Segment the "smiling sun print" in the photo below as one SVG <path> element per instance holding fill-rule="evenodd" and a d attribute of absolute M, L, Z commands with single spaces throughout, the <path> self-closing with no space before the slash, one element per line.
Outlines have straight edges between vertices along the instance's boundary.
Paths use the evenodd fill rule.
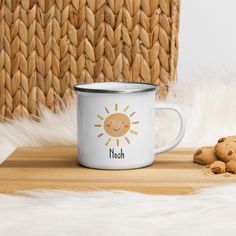
<path fill-rule="evenodd" d="M 103 132 L 99 133 L 97 137 L 101 137 L 105 134 L 107 134 L 109 138 L 105 141 L 105 145 L 108 146 L 108 145 L 112 140 L 113 138 L 116 142 L 116 145 L 119 146 L 120 144 L 120 139 L 123 138 L 129 145 L 130 143 L 129 134 L 133 135 L 137 135 L 139 133 L 132 127 L 139 124 L 139 121 L 135 120 L 133 120 L 133 117 L 135 117 L 136 112 L 129 112 L 129 106 L 124 107 L 124 108 L 119 111 L 119 109 L 118 104 L 115 104 L 115 112 L 111 114 L 107 107 L 104 108 L 106 113 L 106 116 L 97 115 L 97 117 L 100 121 L 100 122 L 93 125 L 97 128 L 102 128 Z"/>

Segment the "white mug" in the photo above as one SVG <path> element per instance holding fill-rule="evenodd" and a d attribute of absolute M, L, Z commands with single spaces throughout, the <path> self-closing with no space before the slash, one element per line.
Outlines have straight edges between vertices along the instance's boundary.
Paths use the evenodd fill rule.
<path fill-rule="evenodd" d="M 138 83 L 110 82 L 103 82 L 101 83 L 93 83 L 77 85 L 74 88 L 77 94 L 78 149 L 78 162 L 85 167 L 100 169 L 128 169 L 144 167 L 153 163 L 155 159 L 155 155 L 169 150 L 173 148 L 182 140 L 185 130 L 185 123 L 180 109 L 174 105 L 170 104 L 155 103 L 155 93 L 157 86 L 152 84 Z M 180 119 L 180 130 L 175 140 L 165 146 L 155 149 L 155 110 L 166 109 L 175 111 L 178 115 Z"/>

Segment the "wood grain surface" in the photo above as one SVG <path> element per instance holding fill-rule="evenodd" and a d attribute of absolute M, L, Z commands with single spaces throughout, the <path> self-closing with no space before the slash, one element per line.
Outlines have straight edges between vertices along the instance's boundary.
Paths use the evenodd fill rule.
<path fill-rule="evenodd" d="M 17 148 L 0 167 L 0 192 L 12 192 L 24 190 L 46 189 L 84 191 L 116 189 L 123 190 L 136 191 L 145 193 L 160 194 L 186 194 L 205 187 L 216 186 L 236 182 L 236 175 L 232 175 L 228 177 L 224 175 L 211 175 L 207 174 L 203 167 L 192 162 L 192 155 L 195 149 L 175 149 L 167 153 L 158 156 L 154 164 L 146 168 L 130 170 L 116 170 L 114 171 L 90 169 L 82 167 L 77 164 L 75 147 L 46 147 L 42 148 Z"/>

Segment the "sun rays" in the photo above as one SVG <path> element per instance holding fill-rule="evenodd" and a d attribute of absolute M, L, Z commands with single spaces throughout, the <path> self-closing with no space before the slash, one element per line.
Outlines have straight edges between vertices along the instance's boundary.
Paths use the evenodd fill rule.
<path fill-rule="evenodd" d="M 135 131 L 135 126 L 139 124 L 141 122 L 135 119 L 136 112 L 134 111 L 129 111 L 130 107 L 127 105 L 123 107 L 119 106 L 118 103 L 115 103 L 112 109 L 108 107 L 104 107 L 104 111 L 102 115 L 98 114 L 97 113 L 97 117 L 98 121 L 94 124 L 94 127 L 103 129 L 98 133 L 97 137 L 99 137 L 108 136 L 104 142 L 105 146 L 107 146 L 112 143 L 119 147 L 123 141 L 124 143 L 129 144 L 131 143 L 129 135 L 138 135 L 138 133 L 136 129 Z M 111 111 L 113 110 L 114 112 Z"/>
<path fill-rule="evenodd" d="M 100 133 L 100 135 L 99 133 L 97 137 L 100 137 L 104 135 L 104 133 Z"/>
<path fill-rule="evenodd" d="M 100 120 L 104 120 L 104 118 L 102 116 L 98 115 L 97 116 Z"/>
<path fill-rule="evenodd" d="M 109 114 L 110 113 L 107 107 L 104 108 L 107 114 Z"/>
<path fill-rule="evenodd" d="M 134 130 L 130 130 L 130 134 L 131 132 L 132 134 L 137 135 L 138 133 Z"/>
<path fill-rule="evenodd" d="M 107 147 L 109 143 L 110 143 L 111 139 L 112 138 L 108 138 L 108 139 L 105 144 Z"/>
<path fill-rule="evenodd" d="M 123 110 L 123 112 L 126 112 L 129 108 L 129 106 L 126 106 Z"/>
<path fill-rule="evenodd" d="M 128 116 L 133 117 L 131 116 L 135 115 L 136 112 L 133 112 Z"/>

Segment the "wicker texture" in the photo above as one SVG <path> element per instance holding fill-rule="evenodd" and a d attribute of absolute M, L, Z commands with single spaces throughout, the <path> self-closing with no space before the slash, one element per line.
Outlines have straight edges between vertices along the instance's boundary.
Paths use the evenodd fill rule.
<path fill-rule="evenodd" d="M 2 0 L 0 4 L 0 120 L 22 115 L 31 116 L 38 115 L 38 102 L 44 104 L 52 110 L 56 112 L 60 110 L 62 106 L 69 98 L 74 96 L 73 86 L 78 83 L 86 83 L 96 81 L 129 81 L 155 83 L 160 85 L 160 96 L 166 95 L 168 88 L 168 83 L 175 79 L 178 54 L 178 44 L 177 39 L 179 24 L 179 0 L 44 0 Z"/>

